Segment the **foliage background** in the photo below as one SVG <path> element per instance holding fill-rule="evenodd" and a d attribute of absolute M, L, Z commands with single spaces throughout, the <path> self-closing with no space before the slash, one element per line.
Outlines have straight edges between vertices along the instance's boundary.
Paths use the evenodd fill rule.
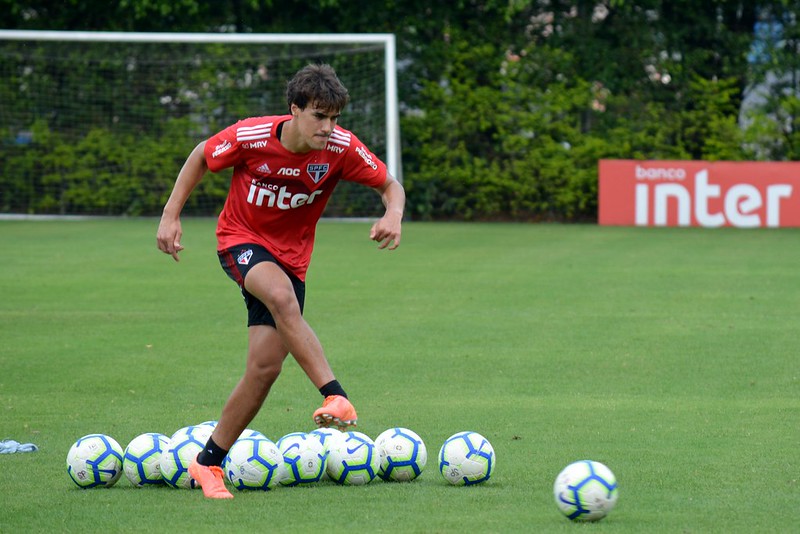
<path fill-rule="evenodd" d="M 495 220 L 594 220 L 597 211 L 596 186 L 598 158 L 745 160 L 800 160 L 800 61 L 797 17 L 800 1 L 690 0 L 456 0 L 452 2 L 319 0 L 315 2 L 239 0 L 208 3 L 191 0 L 51 1 L 34 3 L 0 0 L 0 25 L 5 28 L 75 30 L 255 32 L 391 32 L 398 36 L 398 52 L 404 175 L 410 216 L 416 219 Z M 155 169 L 172 179 L 185 147 L 178 154 L 161 154 L 165 169 Z M 153 209 L 127 205 L 109 207 L 108 212 L 139 214 Z M 0 166 L 22 165 L 1 149 Z M 41 165 L 39 154 L 27 163 Z"/>

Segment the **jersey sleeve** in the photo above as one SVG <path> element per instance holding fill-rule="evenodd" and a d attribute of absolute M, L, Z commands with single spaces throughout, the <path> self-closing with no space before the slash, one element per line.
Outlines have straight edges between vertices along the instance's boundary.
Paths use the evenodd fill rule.
<path fill-rule="evenodd" d="M 217 172 L 223 169 L 236 166 L 240 161 L 242 154 L 241 142 L 264 138 L 270 136 L 270 123 L 265 122 L 266 117 L 254 117 L 239 121 L 209 138 L 206 143 L 204 152 L 207 165 L 212 172 Z"/>
<path fill-rule="evenodd" d="M 384 162 L 374 154 L 351 132 L 351 140 L 349 148 L 346 153 L 344 171 L 342 179 L 354 182 L 371 187 L 379 187 L 383 185 L 387 176 L 387 168 Z"/>
<path fill-rule="evenodd" d="M 204 151 L 206 162 L 210 171 L 217 172 L 223 169 L 234 166 L 238 160 L 240 150 L 236 138 L 236 125 L 232 125 L 211 137 L 206 142 Z"/>

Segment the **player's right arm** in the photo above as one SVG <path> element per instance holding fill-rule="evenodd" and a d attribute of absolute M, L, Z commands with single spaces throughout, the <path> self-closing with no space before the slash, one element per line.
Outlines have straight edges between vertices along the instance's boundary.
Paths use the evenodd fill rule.
<path fill-rule="evenodd" d="M 179 261 L 178 252 L 184 249 L 180 242 L 182 235 L 180 216 L 182 210 L 190 194 L 201 180 L 208 168 L 204 152 L 206 142 L 204 141 L 197 145 L 188 157 L 179 173 L 170 196 L 164 207 L 157 233 L 157 247 L 163 252 L 172 256 L 175 261 Z"/>

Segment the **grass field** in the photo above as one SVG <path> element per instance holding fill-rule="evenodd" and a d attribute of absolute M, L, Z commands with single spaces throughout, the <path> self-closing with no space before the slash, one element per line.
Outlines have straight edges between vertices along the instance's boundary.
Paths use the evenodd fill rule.
<path fill-rule="evenodd" d="M 398 251 L 376 251 L 363 223 L 322 223 L 308 281 L 307 318 L 319 335 L 336 372 L 359 410 L 360 430 L 373 437 L 391 426 L 406 426 L 423 436 L 431 458 L 423 475 L 412 484 L 373 483 L 364 487 L 340 487 L 331 483 L 259 493 L 238 493 L 231 502 L 206 501 L 198 491 L 163 488 L 135 489 L 124 479 L 111 489 L 79 490 L 67 477 L 64 460 L 69 447 L 79 436 L 96 432 L 112 435 L 123 445 L 142 432 L 170 433 L 183 426 L 215 418 L 244 366 L 245 313 L 238 290 L 217 265 L 212 220 L 185 220 L 184 254 L 178 264 L 155 249 L 156 220 L 0 221 L 0 438 L 39 444 L 37 453 L 0 456 L 0 532 L 132 532 L 136 531 L 193 532 L 587 532 L 796 532 L 800 485 L 800 370 L 797 359 L 800 313 L 800 231 L 602 228 L 594 226 L 408 223 Z M 556 510 L 551 490 L 555 475 L 571 461 L 585 458 L 602 461 L 617 474 L 620 499 L 611 516 L 594 525 L 571 524 Z M 312 429 L 310 415 L 322 399 L 292 360 L 251 427 L 274 439 L 292 431 Z M 466 488 L 450 487 L 437 472 L 435 456 L 447 436 L 471 428 L 490 438 L 497 455 L 496 473 L 485 485 Z"/>

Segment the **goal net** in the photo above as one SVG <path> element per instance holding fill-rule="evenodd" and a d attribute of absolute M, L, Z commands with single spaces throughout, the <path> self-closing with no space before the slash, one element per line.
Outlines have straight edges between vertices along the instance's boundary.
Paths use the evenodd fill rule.
<path fill-rule="evenodd" d="M 286 82 L 296 71 L 312 61 L 332 64 L 352 96 L 338 123 L 357 134 L 385 162 L 393 174 L 401 179 L 393 34 L 150 34 L 102 32 L 51 32 L 0 30 L 0 213 L 102 215 L 159 215 L 185 158 L 199 141 L 245 117 L 288 113 L 285 95 Z M 370 189 L 342 181 L 331 199 L 325 217 L 372 217 L 383 212 L 380 201 Z M 217 215 L 223 204 L 231 172 L 206 175 L 183 210 L 185 215 Z"/>

